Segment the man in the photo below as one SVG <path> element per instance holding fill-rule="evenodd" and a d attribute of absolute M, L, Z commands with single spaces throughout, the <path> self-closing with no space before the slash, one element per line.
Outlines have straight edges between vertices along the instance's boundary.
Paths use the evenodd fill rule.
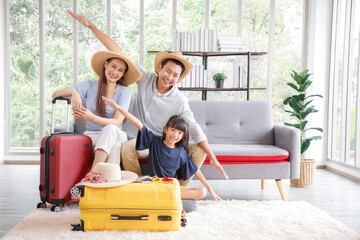
<path fill-rule="evenodd" d="M 183 80 L 193 67 L 191 63 L 184 59 L 181 52 L 174 52 L 170 53 L 164 52 L 160 52 L 156 55 L 154 65 L 155 69 L 155 73 L 149 72 L 138 63 L 138 67 L 142 73 L 141 79 L 137 82 L 138 86 L 137 94 L 134 102 L 130 110 L 146 127 L 156 135 L 161 136 L 163 129 L 169 117 L 176 114 L 180 115 L 189 123 L 190 135 L 192 139 L 196 144 L 192 144 L 190 155 L 196 165 L 200 168 L 205 159 L 205 154 L 209 157 L 211 165 L 219 170 L 227 180 L 228 176 L 212 151 L 202 130 L 195 120 L 186 98 L 175 85 Z M 138 159 L 148 156 L 148 150 L 138 151 L 135 149 L 136 139 L 136 132 L 135 127 L 126 129 L 131 140 L 123 144 L 121 152 L 121 160 L 126 171 L 132 171 L 140 175 L 141 173 Z M 79 15 L 69 11 L 67 12 L 82 24 L 90 29 L 109 51 L 121 50 L 121 47 L 112 39 L 87 20 L 83 14 Z M 187 185 L 190 179 L 181 183 L 181 185 Z"/>

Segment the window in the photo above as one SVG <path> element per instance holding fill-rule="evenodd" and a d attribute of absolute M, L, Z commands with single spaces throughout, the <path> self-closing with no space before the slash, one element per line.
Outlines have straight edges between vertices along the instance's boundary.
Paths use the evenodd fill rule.
<path fill-rule="evenodd" d="M 269 51 L 269 27 L 274 24 L 274 63 L 269 65 L 267 56 L 252 57 L 251 66 L 251 88 L 266 88 L 269 66 L 273 68 L 273 95 L 275 122 L 283 122 L 288 116 L 283 112 L 282 103 L 285 94 L 283 90 L 290 75 L 290 69 L 300 69 L 303 0 L 276 0 L 273 6 L 270 1 L 256 0 L 180 0 L 69 0 L 65 1 L 53 0 L 46 1 L 30 0 L 7 0 L 9 11 L 10 87 L 9 91 L 10 107 L 7 121 L 9 125 L 7 136 L 10 142 L 6 149 L 9 154 L 22 152 L 38 154 L 41 137 L 49 134 L 51 115 L 51 94 L 56 90 L 72 86 L 74 83 L 97 78 L 90 67 L 90 60 L 93 53 L 98 50 L 105 50 L 101 43 L 97 40 L 90 30 L 78 23 L 75 29 L 74 21 L 65 11 L 76 6 L 78 13 L 84 12 L 87 18 L 101 30 L 109 33 L 136 62 L 143 58 L 143 66 L 153 72 L 154 55 L 146 54 L 150 50 L 172 50 L 173 33 L 172 24 L 175 19 L 177 31 L 194 31 L 207 26 L 211 29 L 216 29 L 219 36 L 240 36 L 245 51 Z M 208 75 L 210 87 L 215 86 L 211 79 L 215 71 L 225 71 L 231 80 L 233 69 L 226 66 L 236 63 L 246 64 L 246 57 L 221 57 L 217 58 L 209 58 Z M 246 94 L 238 92 L 208 92 L 208 100 L 246 100 Z M 267 90 L 251 91 L 251 100 L 267 100 Z M 65 107 L 61 106 L 56 117 L 56 122 L 63 122 L 65 118 Z M 201 99 L 201 92 L 184 92 L 189 99 Z M 188 59 L 195 64 L 201 64 L 201 57 L 189 57 Z M 173 3 L 177 4 L 177 14 L 173 16 Z M 354 53 L 352 63 L 356 65 L 358 56 Z M 273 10 L 276 17 L 271 22 L 270 15 Z M 132 91 L 136 95 L 136 85 L 132 85 Z M 140 27 L 144 18 L 144 33 Z M 359 72 L 354 70 L 352 74 L 356 78 Z M 111 13 L 108 12 L 107 4 L 111 4 Z M 139 14 L 143 3 L 144 15 Z M 39 41 L 39 36 L 44 36 L 43 42 Z M 140 37 L 143 33 L 144 39 L 142 43 Z M 144 52 L 140 52 L 141 46 L 144 46 Z M 230 79 L 226 84 L 231 87 Z M 42 100 L 46 107 L 42 109 Z M 40 121 L 44 117 L 45 124 Z"/>
<path fill-rule="evenodd" d="M 330 98 L 329 111 L 330 115 L 329 128 L 329 145 L 328 158 L 337 162 L 343 163 L 348 166 L 360 167 L 360 132 L 359 123 L 360 119 L 359 78 L 359 53 L 360 5 L 358 1 L 352 0 L 339 0 L 334 2 L 333 13 L 333 35 L 332 39 L 333 43 L 332 48 L 330 92 Z"/>

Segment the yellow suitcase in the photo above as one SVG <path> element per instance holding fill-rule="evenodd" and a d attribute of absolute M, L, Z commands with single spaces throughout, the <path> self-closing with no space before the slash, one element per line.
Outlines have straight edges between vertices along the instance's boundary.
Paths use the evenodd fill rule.
<path fill-rule="evenodd" d="M 122 186 L 103 188 L 97 188 L 86 186 L 77 186 L 81 193 L 79 205 L 80 211 L 80 224 L 72 224 L 74 230 L 90 231 L 97 230 L 134 230 L 157 231 L 178 231 L 181 225 L 185 226 L 186 220 L 181 220 L 182 208 L 179 183 L 177 179 L 169 178 L 153 178 L 148 182 L 133 182 Z"/>

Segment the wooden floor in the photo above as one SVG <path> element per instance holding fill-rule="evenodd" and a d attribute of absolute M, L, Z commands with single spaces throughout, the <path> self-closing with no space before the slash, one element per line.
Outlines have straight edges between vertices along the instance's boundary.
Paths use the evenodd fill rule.
<path fill-rule="evenodd" d="M 298 201 L 303 200 L 327 212 L 336 219 L 356 231 L 360 234 L 360 183 L 346 178 L 324 169 L 317 169 L 315 186 L 311 188 L 298 188 L 290 187 L 289 180 L 284 180 L 284 188 L 288 201 Z M 35 209 L 40 199 L 38 194 L 39 174 L 39 165 L 0 165 L 0 238 L 4 236 L 9 230 Z M 264 190 L 260 190 L 260 180 L 213 180 L 209 181 L 216 193 L 224 199 L 259 200 L 281 200 L 275 181 L 267 179 Z M 190 186 L 201 186 L 199 181 L 193 180 Z M 208 195 L 207 199 L 212 199 Z"/>

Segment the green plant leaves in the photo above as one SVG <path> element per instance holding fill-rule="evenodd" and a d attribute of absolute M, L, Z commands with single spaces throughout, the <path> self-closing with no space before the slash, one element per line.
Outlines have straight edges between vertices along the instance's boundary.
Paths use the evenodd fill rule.
<path fill-rule="evenodd" d="M 296 94 L 286 98 L 283 102 L 284 105 L 288 105 L 292 110 L 292 111 L 284 109 L 285 112 L 290 113 L 290 116 L 294 117 L 295 121 L 292 123 L 283 123 L 287 126 L 291 126 L 296 128 L 301 131 L 301 156 L 309 148 L 312 140 L 318 140 L 322 138 L 322 136 L 314 136 L 307 138 L 303 138 L 304 132 L 312 130 L 323 132 L 323 129 L 319 127 L 314 127 L 306 128 L 309 121 L 307 119 L 310 114 L 318 112 L 313 105 L 310 105 L 313 101 L 315 97 L 322 97 L 322 95 L 314 94 L 306 96 L 305 90 L 313 83 L 309 78 L 311 74 L 309 74 L 307 69 L 302 72 L 298 73 L 296 71 L 292 70 L 291 76 L 294 81 L 286 84 L 296 91 Z"/>

